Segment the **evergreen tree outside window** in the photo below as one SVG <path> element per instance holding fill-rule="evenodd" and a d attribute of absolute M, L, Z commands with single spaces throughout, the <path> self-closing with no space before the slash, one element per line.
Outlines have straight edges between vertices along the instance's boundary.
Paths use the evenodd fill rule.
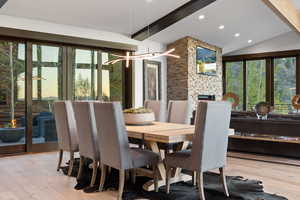
<path fill-rule="evenodd" d="M 293 110 L 291 103 L 291 100 L 296 93 L 296 58 L 294 57 L 290 57 L 288 58 L 282 58 L 274 59 L 274 109 L 275 107 L 274 112 L 280 113 L 283 114 L 287 114 Z"/>
<path fill-rule="evenodd" d="M 239 62 L 227 62 L 226 65 L 226 93 L 232 93 L 236 94 L 239 98 L 239 104 L 236 108 L 236 110 L 243 110 L 243 62 L 241 61 L 237 61 Z"/>
<path fill-rule="evenodd" d="M 266 60 L 249 60 L 251 61 L 246 61 L 247 75 L 247 96 L 247 109 L 248 111 L 252 111 L 254 106 L 258 103 L 264 101 L 266 101 Z"/>

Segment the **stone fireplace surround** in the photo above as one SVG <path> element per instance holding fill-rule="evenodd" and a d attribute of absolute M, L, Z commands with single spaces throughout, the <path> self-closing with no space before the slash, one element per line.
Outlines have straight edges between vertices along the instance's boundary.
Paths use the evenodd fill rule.
<path fill-rule="evenodd" d="M 196 103 L 198 100 L 198 94 L 212 95 L 216 95 L 216 100 L 221 100 L 223 91 L 222 76 L 222 49 L 191 37 L 187 36 L 172 43 L 166 46 L 168 49 L 175 48 L 175 54 L 181 57 L 178 59 L 170 57 L 167 58 L 167 100 L 190 100 L 193 104 L 193 108 L 195 108 Z M 196 47 L 198 46 L 206 48 L 213 50 L 217 52 L 217 76 L 209 76 L 196 73 Z"/>

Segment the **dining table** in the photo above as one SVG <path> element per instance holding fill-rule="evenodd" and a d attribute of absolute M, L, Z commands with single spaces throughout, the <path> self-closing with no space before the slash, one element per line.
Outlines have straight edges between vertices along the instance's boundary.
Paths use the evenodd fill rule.
<path fill-rule="evenodd" d="M 126 127 L 129 138 L 140 140 L 145 144 L 146 148 L 160 155 L 161 159 L 158 165 L 159 177 L 158 186 L 160 187 L 165 185 L 166 181 L 165 179 L 166 175 L 166 168 L 164 164 L 164 160 L 166 151 L 160 148 L 161 144 L 167 145 L 176 144 L 174 151 L 178 151 L 185 150 L 188 148 L 190 142 L 192 141 L 195 130 L 195 125 L 181 124 L 170 123 L 160 122 L 154 122 L 147 125 L 127 125 Z M 186 182 L 192 180 L 192 176 L 190 175 L 181 173 L 182 169 L 178 168 L 172 172 L 172 176 L 170 180 L 171 184 L 183 181 Z M 154 180 L 152 179 L 143 185 L 143 189 L 147 191 L 154 191 Z M 138 173 L 153 178 L 153 173 L 150 169 L 138 169 Z M 234 135 L 234 130 L 229 128 L 228 133 L 230 135 Z"/>

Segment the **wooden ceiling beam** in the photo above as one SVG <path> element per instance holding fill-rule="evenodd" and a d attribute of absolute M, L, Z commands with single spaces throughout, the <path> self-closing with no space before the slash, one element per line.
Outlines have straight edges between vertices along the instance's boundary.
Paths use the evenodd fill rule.
<path fill-rule="evenodd" d="M 203 8 L 216 1 L 217 0 L 190 0 L 190 1 L 171 12 L 163 17 L 157 20 L 149 25 L 149 29 L 148 31 L 148 26 L 135 33 L 131 36 L 132 38 L 137 40 L 142 41 L 163 30 L 175 23 L 190 15 Z"/>
<path fill-rule="evenodd" d="M 300 11 L 295 7 L 294 3 L 290 0 L 262 0 L 265 4 L 273 10 L 275 14 L 276 14 L 286 23 L 293 29 L 300 34 Z"/>

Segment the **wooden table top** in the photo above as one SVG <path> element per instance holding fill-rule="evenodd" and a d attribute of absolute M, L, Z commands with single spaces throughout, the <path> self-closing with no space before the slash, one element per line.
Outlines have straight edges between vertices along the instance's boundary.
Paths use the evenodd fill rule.
<path fill-rule="evenodd" d="M 152 123 L 154 124 L 141 126 L 136 126 L 130 125 L 126 126 L 128 134 L 128 137 L 139 139 L 143 139 L 147 141 L 159 142 L 166 143 L 175 143 L 187 141 L 191 141 L 195 130 L 195 126 L 192 125 L 180 124 L 169 123 L 157 122 Z M 229 134 L 233 134 L 235 130 L 231 129 L 230 128 L 229 133 Z"/>

